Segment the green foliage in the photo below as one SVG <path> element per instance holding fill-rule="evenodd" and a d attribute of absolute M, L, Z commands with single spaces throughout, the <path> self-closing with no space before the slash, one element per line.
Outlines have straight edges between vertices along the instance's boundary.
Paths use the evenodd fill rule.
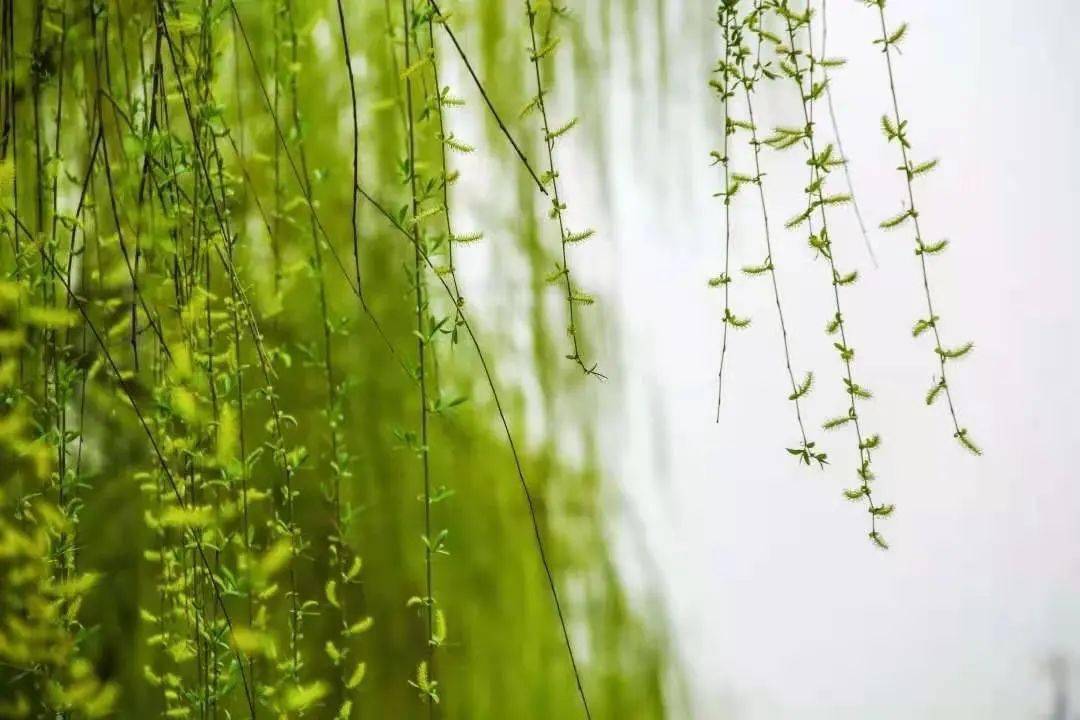
<path fill-rule="evenodd" d="M 26 365 L 19 362 L 16 352 L 23 347 L 29 324 L 42 328 L 56 325 L 41 322 L 47 318 L 62 317 L 57 310 L 39 306 L 23 285 L 8 280 L 0 281 L 0 401 L 0 464 L 4 469 L 4 485 L 0 487 L 0 666 L 3 670 L 4 689 L 0 702 L 0 717 L 27 717 L 44 705 L 57 713 L 96 718 L 112 714 L 120 690 L 115 683 L 102 680 L 85 655 L 83 639 L 92 630 L 81 622 L 80 611 L 84 596 L 101 584 L 101 574 L 78 569 L 75 563 L 77 548 L 72 538 L 80 512 L 80 502 L 72 497 L 72 476 L 57 465 L 58 452 L 48 436 L 37 435 L 34 416 L 39 411 L 56 412 L 58 407 L 40 407 L 24 389 Z M 70 389 L 57 384 L 55 390 L 62 394 Z"/>
<path fill-rule="evenodd" d="M 279 0 L 263 5 L 182 0 L 4 3 L 0 77 L 0 467 L 0 717 L 410 717 L 419 713 L 409 682 L 437 717 L 568 717 L 583 713 L 585 694 L 604 717 L 663 717 L 665 661 L 648 625 L 630 609 L 606 557 L 596 474 L 566 468 L 546 440 L 519 453 L 514 442 L 524 401 L 496 384 L 491 351 L 470 321 L 454 258 L 483 239 L 483 230 L 455 228 L 454 163 L 461 153 L 503 152 L 526 159 L 496 110 L 518 100 L 499 83 L 481 84 L 480 76 L 526 78 L 559 47 L 547 28 L 571 21 L 561 8 L 539 4 L 536 62 L 502 47 L 501 38 L 530 36 L 526 15 L 496 19 L 482 6 L 460 19 L 423 0 L 392 6 Z M 505 131 L 492 148 L 464 136 L 448 115 L 467 103 L 442 78 L 445 61 L 465 65 L 487 112 Z M 528 256 L 537 307 L 542 306 L 541 267 L 558 251 Z M 591 238 L 593 230 L 567 231 L 556 199 L 562 250 Z M 573 620 L 589 643 L 588 657 L 574 658 L 567 626 Z M 547 126 L 539 141 L 560 142 L 577 121 Z M 557 591 L 572 573 L 582 591 L 561 601 Z M 539 347 L 548 348 L 546 318 L 532 318 Z M 592 300 L 574 287 L 566 311 Z M 468 44 L 454 35 L 453 22 L 468 23 Z M 564 502 L 573 508 L 574 533 L 566 533 Z M 526 216 L 521 226 L 535 234 L 538 219 Z M 558 182 L 553 163 L 542 193 Z M 561 389 L 545 374 L 546 397 Z"/>

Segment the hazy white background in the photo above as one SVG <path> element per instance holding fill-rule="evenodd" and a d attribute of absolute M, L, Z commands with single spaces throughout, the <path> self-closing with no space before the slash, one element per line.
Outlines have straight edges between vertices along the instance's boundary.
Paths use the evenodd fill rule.
<path fill-rule="evenodd" d="M 849 210 L 832 211 L 833 236 L 841 268 L 860 267 L 861 281 L 844 295 L 859 382 L 876 391 L 863 416 L 886 443 L 876 457 L 878 496 L 899 508 L 883 529 L 894 548 L 886 554 L 871 547 L 865 510 L 842 499 L 841 489 L 855 484 L 851 434 L 811 430 L 834 462 L 825 472 L 800 467 L 783 449 L 797 438 L 768 280 L 736 278 L 732 307 L 753 317 L 752 329 L 731 335 L 723 420 L 713 422 L 723 300 L 705 281 L 722 269 L 721 181 L 707 154 L 721 145 L 720 109 L 704 84 L 721 47 L 711 3 L 670 3 L 662 18 L 640 15 L 636 57 L 620 47 L 612 54 L 605 93 L 607 166 L 564 173 L 570 198 L 591 198 L 600 239 L 575 256 L 583 285 L 597 292 L 618 329 L 601 356 L 611 380 L 601 392 L 606 422 L 603 451 L 612 481 L 611 504 L 623 510 L 616 534 L 628 581 L 669 605 L 675 647 L 689 677 L 695 719 L 1022 719 L 1049 717 L 1049 685 L 1042 666 L 1051 650 L 1080 655 L 1080 490 L 1074 469 L 1080 448 L 1077 308 L 1080 88 L 1074 56 L 1079 9 L 1072 1 L 894 0 L 888 7 L 891 23 L 912 23 L 896 72 L 917 159 L 941 157 L 941 168 L 916 188 L 927 240 L 950 237 L 953 248 L 930 269 L 946 343 L 977 342 L 973 357 L 952 366 L 952 383 L 963 422 L 986 450 L 974 459 L 953 441 L 944 405 L 927 408 L 922 400 L 934 377 L 935 360 L 929 340 L 912 340 L 909 326 L 925 312 L 910 232 L 878 232 L 876 223 L 900 210 L 903 190 L 895 147 L 886 144 L 877 119 L 889 108 L 884 60 L 869 43 L 878 33 L 875 12 L 852 0 L 830 0 L 829 53 L 850 59 L 832 78 L 841 131 L 881 268 L 873 269 Z M 831 314 L 827 273 L 799 235 L 783 232 L 782 223 L 799 209 L 806 170 L 797 150 L 766 158 L 775 247 L 797 369 L 814 369 L 818 384 L 806 407 L 813 426 L 844 408 L 838 361 L 822 329 Z M 755 198 L 745 191 L 735 205 L 735 268 L 764 259 Z M 759 99 L 759 125 L 794 124 L 800 111 L 789 85 L 779 84 Z M 749 155 L 735 165 L 749 171 Z"/>

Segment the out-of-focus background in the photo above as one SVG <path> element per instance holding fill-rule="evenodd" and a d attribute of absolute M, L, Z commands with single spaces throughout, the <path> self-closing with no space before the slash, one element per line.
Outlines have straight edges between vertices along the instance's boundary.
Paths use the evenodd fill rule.
<path fill-rule="evenodd" d="M 857 1 L 828 2 L 828 53 L 849 59 L 831 78 L 836 117 L 878 266 L 874 267 L 850 209 L 832 212 L 837 255 L 862 273 L 846 304 L 858 375 L 877 394 L 864 413 L 885 442 L 877 457 L 877 494 L 899 508 L 883 529 L 893 548 L 883 553 L 868 543 L 865 511 L 841 498 L 855 474 L 845 434 L 814 431 L 833 461 L 825 471 L 801 467 L 782 450 L 797 438 L 787 394 L 776 318 L 766 281 L 735 278 L 732 307 L 753 318 L 751 329 L 731 334 L 723 414 L 713 422 L 723 300 L 705 282 L 722 268 L 722 182 L 707 153 L 721 144 L 722 116 L 704 79 L 723 46 L 710 4 L 670 2 L 632 17 L 604 67 L 605 165 L 567 174 L 572 196 L 589 195 L 605 211 L 585 276 L 615 316 L 603 401 L 603 453 L 620 567 L 637 592 L 662 598 L 674 621 L 673 639 L 693 701 L 692 717 L 757 719 L 1075 718 L 1080 709 L 1062 707 L 1075 680 L 1068 658 L 1080 659 L 1080 500 L 1074 455 L 1080 446 L 1076 271 L 1080 266 L 1077 231 L 1080 94 L 1071 36 L 1080 11 L 1064 0 L 1028 5 L 1006 2 L 898 0 L 887 5 L 891 23 L 911 23 L 896 68 L 900 101 L 918 158 L 939 157 L 940 168 L 916 187 L 926 239 L 950 238 L 950 250 L 930 266 L 945 342 L 975 341 L 976 350 L 950 373 L 961 419 L 986 451 L 977 459 L 957 446 L 944 407 L 923 405 L 936 368 L 931 344 L 911 337 L 910 327 L 922 311 L 921 282 L 909 232 L 877 230 L 877 223 L 899 210 L 904 195 L 895 146 L 887 145 L 879 124 L 890 100 L 875 11 Z M 797 368 L 813 368 L 818 385 L 808 404 L 813 425 L 843 409 L 837 359 L 822 329 L 830 315 L 828 279 L 799 234 L 777 230 L 774 242 Z M 806 170 L 797 155 L 765 152 L 770 208 L 776 227 L 797 210 Z M 736 268 L 764 258 L 754 197 L 743 191 L 734 203 Z M 797 98 L 778 82 L 759 101 L 759 125 L 798 124 Z"/>

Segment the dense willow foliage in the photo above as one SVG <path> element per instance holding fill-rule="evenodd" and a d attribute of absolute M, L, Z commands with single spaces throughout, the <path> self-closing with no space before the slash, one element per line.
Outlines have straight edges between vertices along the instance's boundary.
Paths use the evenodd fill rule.
<path fill-rule="evenodd" d="M 482 142 L 502 157 L 503 184 L 525 212 L 511 225 L 534 281 L 536 365 L 569 354 L 586 373 L 586 340 L 572 319 L 567 351 L 558 346 L 543 298 L 556 285 L 575 316 L 592 300 L 572 281 L 573 246 L 592 233 L 567 227 L 558 184 L 558 141 L 574 127 L 550 95 L 564 10 L 547 2 L 458 5 L 453 13 L 423 0 L 384 3 L 202 0 L 10 1 L 3 2 L 0 290 L 0 715 L 15 717 L 483 717 L 662 717 L 665 662 L 652 633 L 624 599 L 607 555 L 594 472 L 569 468 L 545 441 L 526 440 L 521 395 L 499 382 L 495 344 L 476 325 L 454 261 L 483 235 L 454 212 L 455 159 Z M 461 138 L 453 115 L 467 101 L 477 137 Z M 539 372 L 545 398 L 557 396 L 564 374 Z"/>

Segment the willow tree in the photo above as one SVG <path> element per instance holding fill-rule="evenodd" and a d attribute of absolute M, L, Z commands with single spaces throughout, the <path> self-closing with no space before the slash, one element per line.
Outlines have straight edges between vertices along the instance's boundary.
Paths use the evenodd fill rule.
<path fill-rule="evenodd" d="M 607 546 L 596 471 L 560 456 L 553 433 L 525 427 L 525 395 L 499 380 L 505 354 L 482 324 L 458 269 L 493 221 L 464 211 L 457 187 L 463 155 L 480 152 L 514 211 L 500 229 L 527 273 L 533 370 L 545 406 L 565 390 L 603 381 L 603 351 L 588 334 L 593 296 L 579 284 L 575 249 L 594 235 L 565 189 L 561 143 L 580 123 L 555 86 L 562 73 L 590 74 L 591 38 L 568 6 L 546 0 L 438 4 L 433 0 L 238 3 L 234 0 L 4 0 L 0 84 L 0 506 L 0 715 L 15 717 L 590 717 L 664 717 L 670 666 L 659 622 L 645 619 L 622 591 Z M 857 407 L 870 393 L 855 382 L 840 293 L 856 276 L 840 267 L 827 226 L 829 212 L 851 199 L 825 188 L 842 156 L 815 133 L 815 106 L 828 88 L 826 70 L 840 65 L 813 48 L 814 8 L 781 0 L 723 1 L 717 10 L 719 61 L 712 82 L 724 107 L 722 196 L 729 215 L 738 189 L 754 185 L 761 202 L 764 261 L 743 273 L 771 277 L 800 441 L 787 451 L 806 464 L 827 464 L 799 405 L 814 376 L 795 372 L 777 276 L 759 157 L 766 148 L 802 150 L 812 171 L 806 207 L 787 224 L 807 231 L 836 299 L 835 333 L 848 407 L 825 427 L 852 426 L 860 454 L 859 485 L 847 494 L 869 507 L 873 541 L 885 546 L 875 522 L 893 510 L 872 496 L 870 454 L 879 438 L 862 429 Z M 885 227 L 913 230 L 929 307 L 914 332 L 933 336 L 941 371 L 926 401 L 945 395 L 960 442 L 976 449 L 957 419 L 944 368 L 971 348 L 943 346 L 924 262 L 945 247 L 921 237 L 913 183 L 934 164 L 913 158 L 896 91 L 883 128 L 900 150 L 910 201 Z M 765 127 L 752 106 L 759 86 L 785 82 L 800 95 L 804 116 L 796 126 Z M 750 323 L 732 310 L 735 273 L 729 263 L 711 282 L 724 291 L 723 333 Z M 877 0 L 889 86 L 904 27 L 886 25 L 883 0 Z M 752 151 L 753 170 L 740 172 L 730 158 L 741 134 Z"/>

